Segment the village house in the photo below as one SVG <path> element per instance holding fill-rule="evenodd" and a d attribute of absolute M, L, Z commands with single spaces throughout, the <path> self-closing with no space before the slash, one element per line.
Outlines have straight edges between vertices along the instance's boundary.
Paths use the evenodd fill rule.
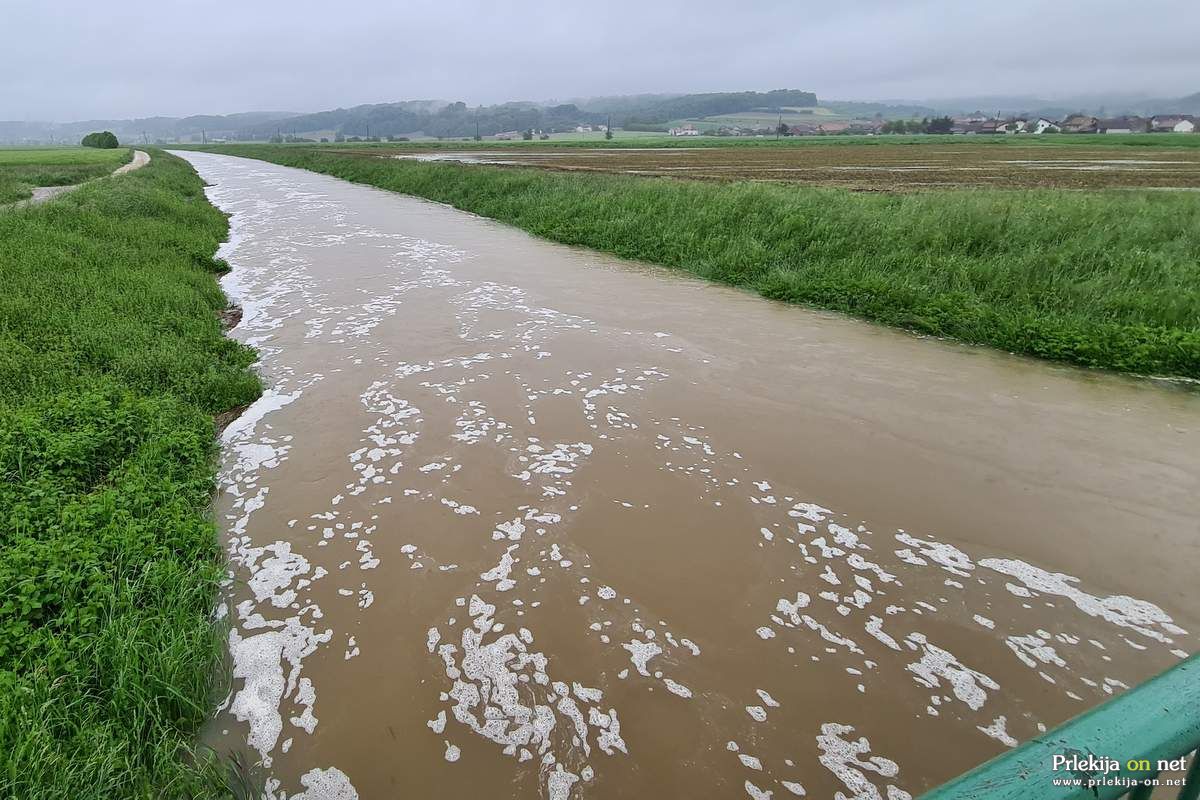
<path fill-rule="evenodd" d="M 1035 134 L 1042 134 L 1048 132 L 1059 132 L 1063 129 L 1056 123 L 1043 117 L 1039 117 L 1036 121 L 1027 124 L 1025 131 Z"/>
<path fill-rule="evenodd" d="M 1150 132 L 1165 132 L 1192 133 L 1196 131 L 1196 119 L 1191 115 L 1161 115 L 1150 118 Z"/>
<path fill-rule="evenodd" d="M 998 125 L 996 131 L 997 133 L 1014 134 L 1026 132 L 1028 123 L 1027 120 L 1020 118 L 1015 118 L 1004 121 Z"/>
<path fill-rule="evenodd" d="M 873 119 L 855 119 L 850 121 L 850 132 L 855 133 L 859 133 L 871 135 L 878 134 L 882 128 L 885 121 L 881 118 Z"/>
<path fill-rule="evenodd" d="M 821 123 L 818 128 L 818 131 L 823 134 L 839 134 L 847 132 L 850 127 L 850 123 L 838 121 Z"/>
<path fill-rule="evenodd" d="M 1127 116 L 1112 118 L 1102 119 L 1097 122 L 1097 129 L 1099 133 L 1108 134 L 1126 134 L 1138 132 L 1146 132 L 1148 128 L 1147 120 L 1139 117 Z"/>
<path fill-rule="evenodd" d="M 692 124 L 687 124 L 683 126 L 672 128 L 668 130 L 668 135 L 673 136 L 696 136 L 701 133 Z"/>
<path fill-rule="evenodd" d="M 1098 121 L 1096 117 L 1085 115 L 1072 115 L 1065 118 L 1061 124 L 1061 130 L 1065 133 L 1096 133 L 1098 129 L 1097 126 Z"/>
<path fill-rule="evenodd" d="M 791 135 L 813 135 L 820 132 L 818 126 L 809 123 L 801 122 L 787 123 L 788 133 Z"/>

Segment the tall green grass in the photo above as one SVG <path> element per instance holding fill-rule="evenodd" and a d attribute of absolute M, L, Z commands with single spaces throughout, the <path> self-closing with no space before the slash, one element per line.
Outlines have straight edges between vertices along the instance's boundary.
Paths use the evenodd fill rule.
<path fill-rule="evenodd" d="M 226 220 L 203 196 L 202 183 L 185 161 L 157 152 L 148 167 L 127 175 L 95 181 L 40 207 L 0 212 L 0 571 L 0 798 L 180 798 L 224 795 L 222 767 L 195 750 L 194 736 L 209 712 L 223 641 L 210 616 L 222 571 L 222 554 L 210 514 L 215 468 L 214 413 L 253 401 L 260 391 L 250 350 L 223 336 L 215 313 L 226 302 L 214 278 L 213 252 L 228 230 Z"/>
<path fill-rule="evenodd" d="M 1151 374 L 1200 377 L 1200 195 L 1191 192 L 954 190 L 906 194 L 873 194 L 773 184 L 704 182 L 419 162 L 339 153 L 331 149 L 260 145 L 224 145 L 207 149 L 313 170 L 386 189 L 424 197 L 509 223 L 545 238 L 669 266 L 781 300 L 841 311 L 911 330 L 1087 366 Z"/>
<path fill-rule="evenodd" d="M 132 149 L 100 150 L 92 148 L 42 148 L 16 149 L 0 148 L 0 205 L 30 197 L 33 187 L 70 185 L 106 175 L 132 158 Z"/>

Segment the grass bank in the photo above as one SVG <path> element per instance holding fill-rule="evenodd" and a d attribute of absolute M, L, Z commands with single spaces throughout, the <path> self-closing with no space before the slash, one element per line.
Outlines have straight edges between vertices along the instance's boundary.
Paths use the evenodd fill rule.
<path fill-rule="evenodd" d="M 132 158 L 131 148 L 113 149 L 79 148 L 32 148 L 26 149 L 0 148 L 0 205 L 28 198 L 34 187 L 72 185 L 94 178 L 105 176 Z"/>
<path fill-rule="evenodd" d="M 781 300 L 845 312 L 894 326 L 1066 362 L 1121 371 L 1200 378 L 1200 195 L 1193 192 L 1110 191 L 1104 192 L 964 190 L 898 194 L 872 194 L 774 184 L 701 182 L 418 162 L 342 154 L 330 148 L 260 145 L 223 145 L 207 150 L 262 159 L 442 202 L 520 227 L 540 237 L 677 268 Z"/>
<path fill-rule="evenodd" d="M 0 579 L 0 798 L 141 798 L 218 796 L 223 778 L 219 765 L 194 753 L 194 735 L 211 710 L 214 671 L 222 649 L 221 633 L 209 620 L 222 571 L 222 553 L 210 514 L 215 466 L 214 414 L 251 401 L 261 392 L 250 350 L 223 336 L 215 313 L 225 305 L 212 255 L 227 231 L 226 219 L 203 196 L 201 181 L 185 161 L 157 152 L 148 166 L 128 175 L 95 181 L 34 209 L 0 211 Z"/>

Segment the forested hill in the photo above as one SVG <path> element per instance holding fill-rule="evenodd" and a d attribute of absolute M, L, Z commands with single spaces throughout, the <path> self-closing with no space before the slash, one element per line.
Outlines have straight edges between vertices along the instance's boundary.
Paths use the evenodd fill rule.
<path fill-rule="evenodd" d="M 400 102 L 364 105 L 297 116 L 278 123 L 266 123 L 252 128 L 239 138 L 268 138 L 276 134 L 301 136 L 315 133 L 365 137 L 400 136 L 417 133 L 439 137 L 465 137 L 531 129 L 553 131 L 570 130 L 579 125 L 604 123 L 605 115 L 583 111 L 572 103 L 545 107 L 530 103 L 507 103 L 493 106 L 473 108 L 462 102 L 432 104 L 425 102 Z"/>
<path fill-rule="evenodd" d="M 233 137 L 242 132 L 267 123 L 274 125 L 296 115 L 288 112 L 259 111 L 220 115 L 199 115 L 180 118 L 163 116 L 127 119 L 93 119 L 62 123 L 34 121 L 0 121 L 0 144 L 41 143 L 62 143 L 77 144 L 83 136 L 90 132 L 108 130 L 114 132 L 123 143 L 139 143 L 161 139 L 166 141 L 187 137 Z"/>
<path fill-rule="evenodd" d="M 120 120 L 91 120 L 67 123 L 0 121 L 0 144 L 78 142 L 82 135 L 95 130 L 112 130 L 122 142 L 229 139 L 248 141 L 284 137 L 378 137 L 420 135 L 448 138 L 461 138 L 532 129 L 552 133 L 612 122 L 613 126 L 657 131 L 676 121 L 747 112 L 818 106 L 815 93 L 790 88 L 761 92 L 754 91 L 682 94 L 648 94 L 579 98 L 561 102 L 512 102 L 489 106 L 471 107 L 462 102 L 421 100 L 362 105 L 310 113 L 250 112 L 222 116 L 160 117 Z M 1012 113 L 1043 113 L 1055 116 L 1091 108 L 1080 100 L 1072 100 L 1068 106 L 1034 98 L 968 98 L 925 105 L 827 101 L 823 105 L 838 113 L 865 117 L 879 115 L 889 118 L 965 113 L 973 109 L 1013 109 Z M 1112 100 L 1106 112 L 1149 114 L 1183 113 L 1200 114 L 1200 93 L 1174 99 Z"/>
<path fill-rule="evenodd" d="M 671 120 L 793 106 L 802 107 L 817 105 L 815 93 L 796 90 L 775 90 L 766 92 L 705 93 L 673 96 L 645 95 L 602 98 L 592 107 L 587 100 L 558 104 L 518 102 L 482 107 L 469 107 L 464 103 L 435 104 L 425 101 L 364 105 L 297 116 L 278 123 L 264 123 L 247 130 L 241 138 L 267 138 L 276 134 L 301 136 L 318 132 L 365 137 L 399 136 L 416 133 L 440 137 L 466 137 L 532 129 L 550 132 L 567 131 L 581 125 L 604 124 L 610 119 L 618 126 L 631 122 L 664 123 Z"/>
<path fill-rule="evenodd" d="M 631 103 L 622 109 L 619 105 L 613 110 L 614 120 L 664 123 L 672 120 L 738 113 L 759 109 L 774 110 L 786 107 L 812 107 L 818 104 L 815 93 L 799 90 L 781 89 L 764 92 L 744 92 L 691 94 L 665 98 L 654 98 L 647 101 L 637 97 L 630 98 Z"/>

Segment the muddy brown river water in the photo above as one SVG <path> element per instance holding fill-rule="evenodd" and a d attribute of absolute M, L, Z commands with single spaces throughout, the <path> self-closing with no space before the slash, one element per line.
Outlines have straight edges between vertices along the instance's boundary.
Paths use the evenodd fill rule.
<path fill-rule="evenodd" d="M 1200 396 L 1184 388 L 1066 368 L 896 332 L 544 241 L 451 208 L 289 168 L 214 154 L 182 153 L 211 185 L 210 199 L 233 218 L 225 290 L 245 308 L 235 336 L 259 348 L 269 391 L 224 433 L 219 509 L 233 570 L 226 603 L 234 681 L 207 738 L 223 752 L 241 752 L 274 798 L 908 798 L 1164 669 L 1196 649 L 1195 569 L 1200 560 Z"/>

